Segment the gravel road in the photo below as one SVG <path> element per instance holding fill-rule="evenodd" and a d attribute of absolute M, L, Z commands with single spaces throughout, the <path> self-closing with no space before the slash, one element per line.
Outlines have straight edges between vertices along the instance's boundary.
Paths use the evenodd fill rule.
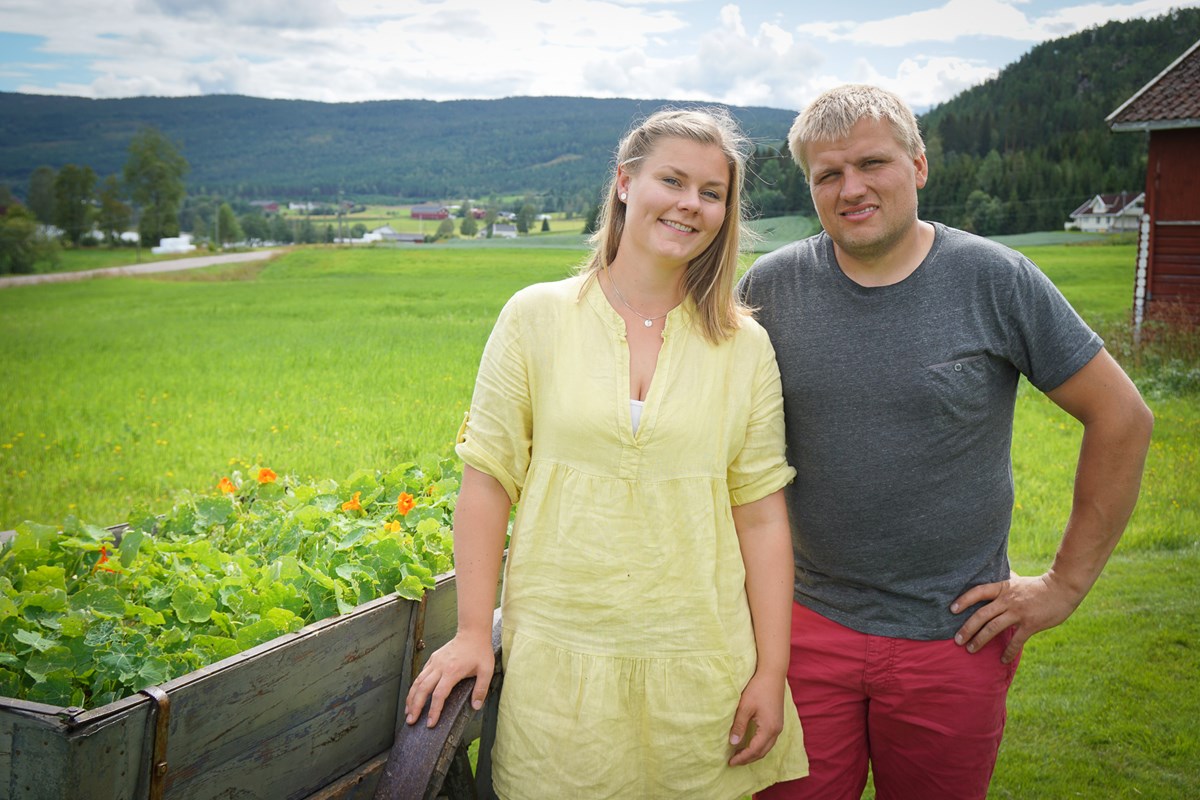
<path fill-rule="evenodd" d="M 210 266 L 260 260 L 272 257 L 282 251 L 276 250 L 260 250 L 254 251 L 153 262 L 83 271 L 7 276 L 0 277 L 0 288 L 22 285 L 82 280 L 100 276 L 123 276 L 178 271 Z"/>

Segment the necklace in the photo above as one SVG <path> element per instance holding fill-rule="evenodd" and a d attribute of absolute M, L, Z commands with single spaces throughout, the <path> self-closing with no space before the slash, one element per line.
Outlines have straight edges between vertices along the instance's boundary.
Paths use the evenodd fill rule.
<path fill-rule="evenodd" d="M 615 294 L 625 307 L 644 320 L 644 326 L 648 328 L 653 327 L 654 321 L 665 318 L 670 312 L 669 311 L 657 316 L 649 317 L 643 314 L 631 305 L 623 296 L 612 277 L 607 265 L 604 266 L 605 273 Z"/>

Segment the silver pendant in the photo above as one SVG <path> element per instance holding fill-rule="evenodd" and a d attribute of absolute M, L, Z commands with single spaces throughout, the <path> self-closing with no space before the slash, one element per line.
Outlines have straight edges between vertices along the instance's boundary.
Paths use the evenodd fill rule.
<path fill-rule="evenodd" d="M 650 319 L 646 319 L 644 322 L 645 327 L 649 328 L 654 326 L 653 325 L 653 321 Z"/>

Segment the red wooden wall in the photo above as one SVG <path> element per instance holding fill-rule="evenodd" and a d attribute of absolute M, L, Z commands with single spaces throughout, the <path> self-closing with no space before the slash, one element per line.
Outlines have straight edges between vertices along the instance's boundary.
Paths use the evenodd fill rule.
<path fill-rule="evenodd" d="M 1200 128 L 1183 128 L 1172 130 L 1154 130 L 1150 136 L 1145 208 L 1150 218 L 1145 291 L 1146 297 L 1146 316 L 1152 318 L 1174 318 L 1181 314 L 1195 323 L 1200 321 Z"/>

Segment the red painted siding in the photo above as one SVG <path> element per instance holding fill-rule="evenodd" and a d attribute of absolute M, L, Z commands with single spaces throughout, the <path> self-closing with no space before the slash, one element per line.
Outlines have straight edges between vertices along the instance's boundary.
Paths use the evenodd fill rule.
<path fill-rule="evenodd" d="M 1200 128 L 1153 131 L 1150 139 L 1147 178 L 1147 199 L 1153 192 L 1157 199 L 1155 217 L 1161 221 L 1200 220 Z"/>
<path fill-rule="evenodd" d="M 1152 131 L 1150 136 L 1145 209 L 1150 216 L 1146 285 L 1146 316 L 1151 317 L 1174 317 L 1182 313 L 1193 321 L 1200 321 L 1200 127 Z"/>

